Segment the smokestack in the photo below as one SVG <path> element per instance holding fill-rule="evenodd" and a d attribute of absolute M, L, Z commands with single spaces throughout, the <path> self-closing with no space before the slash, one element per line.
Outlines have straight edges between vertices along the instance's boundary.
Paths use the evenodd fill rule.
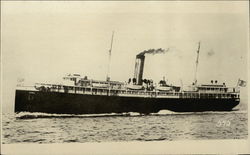
<path fill-rule="evenodd" d="M 135 66 L 134 77 L 136 80 L 136 84 L 138 85 L 142 85 L 142 80 L 143 74 L 144 64 L 145 58 L 144 54 L 142 55 L 137 55 L 136 58 Z"/>
<path fill-rule="evenodd" d="M 152 55 L 157 54 L 164 53 L 170 50 L 169 49 L 169 48 L 166 50 L 160 48 L 158 49 L 153 49 L 145 50 L 137 55 L 136 57 L 135 68 L 134 77 L 136 80 L 136 84 L 138 85 L 142 85 L 143 70 L 144 68 L 145 54 L 154 54 Z"/>

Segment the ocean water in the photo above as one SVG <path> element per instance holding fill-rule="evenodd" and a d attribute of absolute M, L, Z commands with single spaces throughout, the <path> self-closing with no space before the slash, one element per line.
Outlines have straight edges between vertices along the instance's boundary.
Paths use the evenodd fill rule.
<path fill-rule="evenodd" d="M 158 113 L 147 115 L 141 115 L 138 113 L 110 114 L 94 115 L 60 115 L 56 114 L 34 113 L 3 114 L 2 123 L 2 136 L 3 144 L 22 143 L 72 143 L 76 142 L 80 143 L 91 142 L 143 141 L 163 141 L 186 140 L 198 140 L 221 139 L 247 139 L 248 135 L 247 124 L 247 111 L 215 112 L 185 113 L 176 113 L 168 111 L 161 111 Z"/>

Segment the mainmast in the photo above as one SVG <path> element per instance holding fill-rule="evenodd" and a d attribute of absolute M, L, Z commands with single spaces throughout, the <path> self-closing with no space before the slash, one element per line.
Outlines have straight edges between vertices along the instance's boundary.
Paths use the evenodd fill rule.
<path fill-rule="evenodd" d="M 198 84 L 197 83 L 197 73 L 199 58 L 200 44 L 200 43 L 199 41 L 197 53 L 196 65 L 195 70 L 194 81 L 194 85 Z"/>
<path fill-rule="evenodd" d="M 112 33 L 111 44 L 109 52 L 108 63 L 108 67 L 106 80 L 109 81 L 110 81 L 110 74 L 109 76 L 110 72 L 110 68 L 111 56 L 112 47 L 113 43 L 114 31 Z"/>

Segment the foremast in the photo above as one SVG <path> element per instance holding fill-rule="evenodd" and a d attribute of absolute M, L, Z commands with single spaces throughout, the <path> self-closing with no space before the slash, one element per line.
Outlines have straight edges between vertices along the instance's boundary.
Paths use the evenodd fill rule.
<path fill-rule="evenodd" d="M 195 69 L 194 80 L 194 85 L 197 85 L 197 73 L 199 60 L 199 56 L 200 46 L 200 41 L 198 44 L 197 54 L 196 63 Z"/>
<path fill-rule="evenodd" d="M 111 45 L 109 51 L 108 63 L 108 67 L 106 81 L 110 81 L 110 68 L 111 58 L 111 54 L 113 43 L 114 31 L 112 32 Z"/>

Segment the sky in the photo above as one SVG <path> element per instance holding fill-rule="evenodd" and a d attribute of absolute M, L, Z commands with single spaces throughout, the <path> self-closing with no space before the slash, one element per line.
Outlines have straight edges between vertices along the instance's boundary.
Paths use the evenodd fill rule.
<path fill-rule="evenodd" d="M 248 80 L 247 66 L 249 41 L 248 1 L 222 1 L 218 2 L 214 1 L 187 1 L 183 2 L 177 1 L 140 2 L 124 1 L 119 2 L 111 1 L 106 2 L 64 1 L 15 1 L 9 2 L 4 0 L 1 4 L 1 67 L 3 111 L 13 111 L 15 91 L 18 78 L 24 78 L 26 83 L 41 82 L 56 83 L 60 82 L 63 76 L 68 73 L 78 73 L 92 79 L 105 80 L 107 72 L 108 60 L 112 31 L 114 31 L 114 37 L 110 70 L 111 80 L 126 81 L 133 76 L 136 55 L 144 50 L 161 48 L 170 50 L 164 54 L 146 55 L 144 73 L 143 78 L 153 79 L 156 83 L 165 76 L 169 83 L 179 86 L 181 80 L 185 86 L 191 84 L 194 79 L 196 53 L 199 41 L 201 44 L 197 77 L 198 83 L 208 83 L 212 80 L 216 80 L 220 83 L 224 82 L 230 86 L 235 86 L 238 79 Z"/>

